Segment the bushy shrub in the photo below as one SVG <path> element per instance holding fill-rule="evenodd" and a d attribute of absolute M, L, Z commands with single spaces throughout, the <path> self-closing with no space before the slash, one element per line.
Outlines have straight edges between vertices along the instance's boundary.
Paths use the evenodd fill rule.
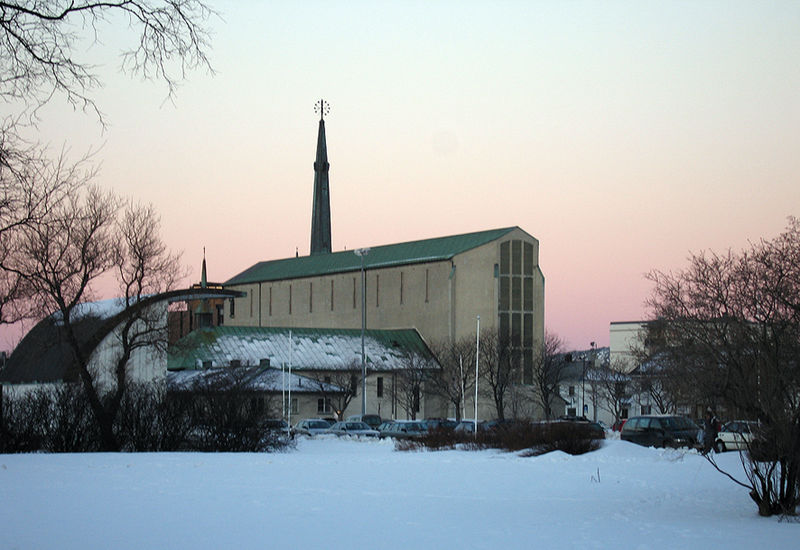
<path fill-rule="evenodd" d="M 247 451 L 254 452 L 279 450 L 291 444 L 287 438 L 266 428 L 265 422 L 271 409 L 258 404 L 251 393 L 232 388 L 223 393 L 210 388 L 196 392 L 165 393 L 162 386 L 154 384 L 130 384 L 123 397 L 114 427 L 121 450 L 131 452 L 185 451 L 228 452 Z M 14 398 L 4 395 L 0 420 L 0 453 L 41 452 L 91 452 L 101 449 L 100 433 L 81 385 L 62 384 L 36 390 Z"/>
<path fill-rule="evenodd" d="M 438 429 L 430 431 L 419 439 L 396 441 L 396 449 L 404 451 L 426 449 L 432 450 L 455 449 L 475 450 L 488 449 L 500 449 L 508 451 L 525 451 L 525 456 L 540 455 L 551 451 L 558 450 L 574 455 L 582 454 L 599 448 L 599 442 L 604 436 L 587 423 L 573 422 L 545 422 L 537 423 L 525 421 L 515 421 L 508 423 L 503 423 L 488 429 L 479 429 L 477 434 Z"/>

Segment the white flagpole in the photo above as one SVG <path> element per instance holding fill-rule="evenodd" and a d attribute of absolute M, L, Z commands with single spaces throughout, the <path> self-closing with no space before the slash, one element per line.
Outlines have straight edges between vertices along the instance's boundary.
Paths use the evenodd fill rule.
<path fill-rule="evenodd" d="M 478 385 L 479 363 L 479 346 L 480 324 L 480 316 L 477 316 L 476 348 L 476 356 L 475 379 L 475 400 L 474 404 L 475 436 L 477 439 L 478 425 Z"/>
<path fill-rule="evenodd" d="M 289 334 L 289 379 L 288 402 L 288 422 L 287 422 L 289 426 L 288 430 L 291 430 L 291 413 L 292 403 L 291 399 L 292 391 L 292 371 L 293 349 L 293 345 L 292 332 L 290 329 Z"/>

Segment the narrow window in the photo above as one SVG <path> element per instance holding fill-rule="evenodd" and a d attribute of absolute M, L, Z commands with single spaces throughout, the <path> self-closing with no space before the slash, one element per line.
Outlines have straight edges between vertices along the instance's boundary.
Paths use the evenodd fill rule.
<path fill-rule="evenodd" d="M 353 277 L 353 291 L 352 295 L 353 309 L 356 309 L 356 279 L 357 278 Z"/>
<path fill-rule="evenodd" d="M 273 312 L 273 308 L 272 310 L 273 305 L 272 292 L 272 287 L 269 287 L 268 297 L 269 305 L 268 309 L 269 315 L 270 316 L 272 316 Z"/>
<path fill-rule="evenodd" d="M 377 377 L 377 387 L 376 394 L 378 398 L 384 397 L 383 396 L 384 387 L 383 382 L 383 377 Z"/>
<path fill-rule="evenodd" d="M 230 318 L 234 319 L 235 313 L 235 301 L 232 297 L 230 300 L 229 314 Z"/>
<path fill-rule="evenodd" d="M 253 304 L 254 296 L 255 292 L 253 291 L 256 289 L 253 289 L 249 292 L 250 296 L 250 316 L 252 319 L 253 315 Z"/>
<path fill-rule="evenodd" d="M 522 271 L 522 242 L 519 240 L 513 240 L 511 243 L 511 254 L 512 274 L 516 275 L 520 275 Z"/>
<path fill-rule="evenodd" d="M 426 269 L 425 274 L 425 302 L 428 303 L 429 301 L 429 269 Z"/>
<path fill-rule="evenodd" d="M 379 287 L 380 289 L 379 280 L 379 276 L 380 275 L 376 274 L 375 282 L 376 292 L 376 307 L 379 307 Z"/>
<path fill-rule="evenodd" d="M 288 308 L 288 312 L 291 316 L 292 312 L 292 286 L 290 283 L 289 288 L 289 293 Z"/>
<path fill-rule="evenodd" d="M 330 310 L 334 312 L 334 280 L 330 280 Z"/>
<path fill-rule="evenodd" d="M 313 283 L 309 281 L 309 313 L 313 313 Z"/>
<path fill-rule="evenodd" d="M 400 304 L 403 304 L 403 293 L 404 275 L 402 271 L 400 273 Z"/>
<path fill-rule="evenodd" d="M 570 385 L 568 389 L 568 395 L 570 396 L 574 396 L 575 394 L 575 386 Z"/>
<path fill-rule="evenodd" d="M 533 252 L 534 248 L 531 243 L 523 243 L 524 255 L 524 271 L 523 269 L 525 275 L 533 275 L 534 265 L 534 257 Z"/>

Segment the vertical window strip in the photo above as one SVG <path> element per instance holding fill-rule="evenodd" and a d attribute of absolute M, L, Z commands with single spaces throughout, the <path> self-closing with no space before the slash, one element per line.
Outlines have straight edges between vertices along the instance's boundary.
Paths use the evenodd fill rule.
<path fill-rule="evenodd" d="M 425 273 L 425 303 L 429 303 L 429 269 L 426 268 Z"/>
<path fill-rule="evenodd" d="M 380 288 L 379 281 L 379 276 L 380 275 L 376 274 L 375 284 L 376 290 L 376 307 L 379 307 L 379 292 Z"/>
<path fill-rule="evenodd" d="M 269 316 L 273 316 L 273 311 L 272 306 L 273 308 L 272 291 L 272 285 L 271 287 L 270 285 L 268 294 L 269 296 L 268 298 L 269 304 L 268 308 Z"/>
<path fill-rule="evenodd" d="M 309 313 L 313 313 L 313 282 L 309 282 Z"/>
<path fill-rule="evenodd" d="M 404 275 L 402 271 L 400 273 L 400 303 L 402 306 L 403 302 L 403 291 Z"/>
<path fill-rule="evenodd" d="M 289 293 L 288 310 L 290 316 L 292 313 L 292 286 L 290 283 L 289 288 Z"/>
<path fill-rule="evenodd" d="M 352 295 L 353 309 L 356 309 L 356 279 L 357 278 L 353 277 L 353 291 Z"/>
<path fill-rule="evenodd" d="M 330 310 L 334 312 L 334 281 L 333 278 L 330 282 Z"/>

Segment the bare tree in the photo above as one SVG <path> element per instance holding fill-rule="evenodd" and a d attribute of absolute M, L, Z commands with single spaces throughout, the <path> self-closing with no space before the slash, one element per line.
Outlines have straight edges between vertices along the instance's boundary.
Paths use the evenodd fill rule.
<path fill-rule="evenodd" d="M 170 96 L 188 71 L 203 67 L 211 69 L 207 56 L 210 39 L 205 23 L 214 13 L 201 0 L 121 0 L 99 1 L 52 0 L 45 2 L 34 0 L 20 0 L 13 2 L 0 1 L 0 96 L 6 102 L 19 102 L 34 111 L 51 100 L 57 94 L 61 94 L 73 106 L 94 111 L 102 121 L 102 115 L 91 94 L 101 84 L 94 62 L 87 58 L 87 39 L 97 45 L 102 34 L 117 26 L 119 17 L 123 19 L 131 33 L 130 44 L 122 52 L 122 70 L 130 74 L 166 82 Z"/>
<path fill-rule="evenodd" d="M 430 385 L 433 392 L 449 402 L 454 408 L 456 420 L 461 421 L 465 398 L 465 392 L 474 387 L 475 355 L 474 340 L 464 340 L 456 342 L 441 342 L 430 346 L 441 368 L 429 379 Z"/>
<path fill-rule="evenodd" d="M 601 407 L 605 409 L 614 416 L 614 424 L 617 424 L 622 417 L 622 412 L 630 406 L 631 392 L 631 381 L 630 376 L 621 371 L 623 365 L 613 365 L 610 367 L 599 367 L 590 369 L 587 373 L 587 377 L 591 377 L 597 385 L 598 400 Z"/>
<path fill-rule="evenodd" d="M 361 370 L 360 363 L 353 361 L 346 370 L 334 370 L 314 373 L 307 375 L 314 387 L 326 404 L 330 404 L 338 420 L 344 420 L 344 413 L 351 401 L 358 395 L 359 377 Z"/>
<path fill-rule="evenodd" d="M 512 387 L 520 379 L 520 362 L 521 356 L 520 349 L 513 346 L 511 340 L 500 336 L 496 330 L 483 330 L 480 337 L 480 346 L 479 374 L 484 384 L 484 394 L 491 398 L 495 406 L 497 418 L 501 420 L 505 419 L 506 399 Z"/>
<path fill-rule="evenodd" d="M 399 405 L 412 420 L 416 420 L 416 415 L 420 411 L 422 390 L 432 372 L 432 365 L 418 354 L 413 352 L 406 352 L 403 357 L 401 368 L 395 372 L 393 377 L 394 391 Z"/>
<path fill-rule="evenodd" d="M 652 272 L 649 276 L 655 287 L 649 303 L 657 320 L 647 325 L 648 339 L 670 362 L 670 368 L 688 378 L 708 403 L 719 403 L 749 419 L 760 420 L 763 427 L 759 436 L 761 452 L 749 454 L 746 485 L 762 516 L 777 513 L 794 514 L 800 501 L 800 372 L 797 359 L 800 355 L 800 221 L 791 217 L 787 229 L 775 239 L 760 241 L 741 253 L 701 253 L 690 256 L 688 268 L 677 273 Z"/>
<path fill-rule="evenodd" d="M 85 157 L 74 163 L 69 163 L 64 152 L 54 161 L 48 157 L 44 148 L 28 144 L 16 134 L 12 124 L 6 124 L 0 130 L 0 324 L 10 324 L 35 315 L 30 298 L 32 291 L 20 274 L 8 268 L 15 263 L 14 255 L 17 251 L 19 239 L 24 231 L 41 222 L 70 197 L 76 195 L 95 173 L 88 162 L 90 157 Z"/>
<path fill-rule="evenodd" d="M 533 382 L 537 392 L 537 396 L 543 410 L 546 419 L 550 419 L 553 415 L 552 407 L 555 401 L 559 396 L 559 387 L 563 380 L 568 364 L 564 356 L 564 344 L 562 339 L 554 333 L 546 332 L 544 341 L 534 353 L 533 364 Z"/>

